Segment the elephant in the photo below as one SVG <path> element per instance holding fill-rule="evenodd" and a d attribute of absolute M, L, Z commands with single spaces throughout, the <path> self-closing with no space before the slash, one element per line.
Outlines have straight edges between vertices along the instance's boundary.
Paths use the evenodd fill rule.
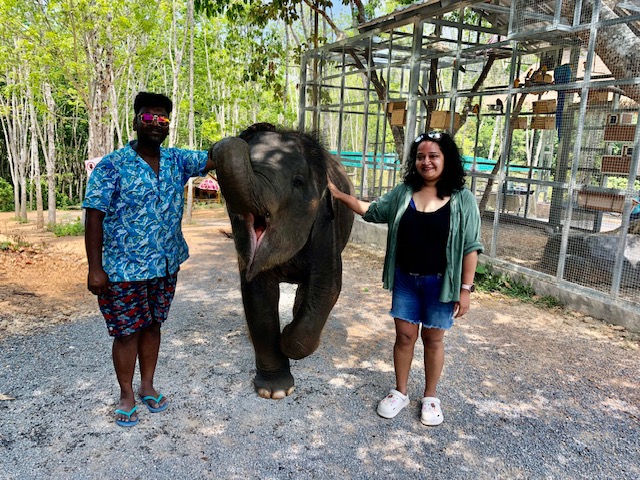
<path fill-rule="evenodd" d="M 327 178 L 343 191 L 353 192 L 353 187 L 341 163 L 324 148 L 313 134 L 278 129 L 271 124 L 259 123 L 251 126 L 236 137 L 227 137 L 213 145 L 210 153 L 216 164 L 216 173 L 230 220 L 238 261 L 243 308 L 255 354 L 256 373 L 253 382 L 257 394 L 262 398 L 281 399 L 293 393 L 295 384 L 290 368 L 290 359 L 301 359 L 313 353 L 319 345 L 322 331 L 342 288 L 342 252 L 348 241 L 354 219 L 354 213 L 332 197 L 327 187 Z M 284 282 L 297 285 L 292 321 L 281 330 L 279 314 L 280 284 Z"/>

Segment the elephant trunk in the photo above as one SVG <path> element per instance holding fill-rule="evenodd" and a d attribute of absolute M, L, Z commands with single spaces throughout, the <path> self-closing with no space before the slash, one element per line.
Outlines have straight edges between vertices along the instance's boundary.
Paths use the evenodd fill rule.
<path fill-rule="evenodd" d="M 255 213 L 256 200 L 255 196 L 256 188 L 256 179 L 250 163 L 250 151 L 249 146 L 244 140 L 234 137 L 228 137 L 218 142 L 212 147 L 211 156 L 216 166 L 216 172 L 220 185 L 222 194 L 227 204 L 227 208 L 230 213 L 240 214 Z"/>
<path fill-rule="evenodd" d="M 244 270 L 247 281 L 252 280 L 260 271 L 264 263 L 264 258 L 256 260 L 256 256 L 260 246 L 264 241 L 269 225 L 270 212 L 268 206 L 271 188 L 265 187 L 264 182 L 254 172 L 250 158 L 250 147 L 244 140 L 234 137 L 228 137 L 215 144 L 211 151 L 211 156 L 214 161 L 221 192 L 225 199 L 234 234 L 234 240 L 238 254 L 240 270 Z"/>

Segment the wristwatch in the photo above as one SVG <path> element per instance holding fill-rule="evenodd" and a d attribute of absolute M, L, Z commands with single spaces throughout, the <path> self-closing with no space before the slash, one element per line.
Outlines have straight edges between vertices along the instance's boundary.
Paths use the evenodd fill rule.
<path fill-rule="evenodd" d="M 475 285 L 473 284 L 464 284 L 464 282 L 461 286 L 461 290 L 467 290 L 472 293 L 473 292 L 475 291 Z"/>

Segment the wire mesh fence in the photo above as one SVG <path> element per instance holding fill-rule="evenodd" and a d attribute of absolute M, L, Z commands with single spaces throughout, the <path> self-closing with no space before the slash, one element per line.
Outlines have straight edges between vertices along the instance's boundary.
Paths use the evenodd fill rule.
<path fill-rule="evenodd" d="M 483 219 L 483 239 L 488 257 L 552 279 L 564 288 L 583 287 L 582 292 L 593 291 L 640 310 L 640 193 L 637 126 L 640 109 L 640 11 L 635 2 L 601 2 L 502 0 L 494 2 L 450 2 L 448 9 L 430 1 L 365 26 L 359 36 L 309 52 L 303 58 L 300 127 L 318 129 L 328 145 L 343 161 L 360 197 L 369 200 L 382 195 L 402 181 L 410 141 L 421 131 L 440 130 L 452 132 L 463 154 L 468 177 L 467 186 L 475 193 Z"/>

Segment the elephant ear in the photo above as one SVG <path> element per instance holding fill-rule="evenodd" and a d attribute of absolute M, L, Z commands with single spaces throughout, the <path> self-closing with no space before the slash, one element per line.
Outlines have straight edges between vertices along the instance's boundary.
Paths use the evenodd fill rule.
<path fill-rule="evenodd" d="M 335 219 L 335 212 L 333 206 L 334 199 L 333 198 L 328 188 L 328 186 L 325 190 L 324 195 L 325 200 L 327 204 L 327 209 L 329 220 L 332 221 Z"/>

